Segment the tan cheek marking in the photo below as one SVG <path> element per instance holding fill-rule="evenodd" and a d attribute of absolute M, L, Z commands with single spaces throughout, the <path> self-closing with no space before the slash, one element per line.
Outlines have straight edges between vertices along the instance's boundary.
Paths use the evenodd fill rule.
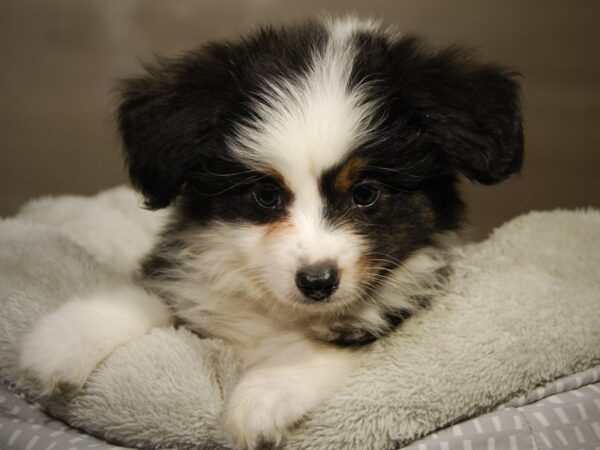
<path fill-rule="evenodd" d="M 356 263 L 356 271 L 358 275 L 358 278 L 361 283 L 366 280 L 372 277 L 375 273 L 373 266 L 367 257 L 361 255 Z"/>
<path fill-rule="evenodd" d="M 286 219 L 287 220 L 276 221 L 268 224 L 264 226 L 263 237 L 266 239 L 283 234 L 290 234 L 293 232 L 294 226 L 290 220 Z"/>
<path fill-rule="evenodd" d="M 282 219 L 265 225 L 263 229 L 263 238 L 266 239 L 286 233 L 290 234 L 293 232 L 294 226 L 288 217 L 283 217 Z M 278 183 L 285 193 L 289 202 L 293 201 L 293 192 L 284 179 L 278 172 L 267 170 L 264 171 Z"/>
<path fill-rule="evenodd" d="M 356 182 L 362 171 L 368 162 L 367 158 L 361 157 L 356 157 L 344 165 L 340 170 L 336 177 L 334 185 L 336 190 L 343 193 L 349 190 L 352 185 Z"/>

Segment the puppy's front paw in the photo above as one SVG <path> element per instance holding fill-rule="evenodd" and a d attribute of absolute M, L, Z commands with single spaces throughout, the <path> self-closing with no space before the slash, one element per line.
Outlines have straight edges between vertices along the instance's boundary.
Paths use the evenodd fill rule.
<path fill-rule="evenodd" d="M 89 340 L 89 332 L 81 328 L 81 324 L 74 323 L 58 313 L 52 313 L 41 318 L 29 333 L 25 336 L 20 356 L 20 365 L 26 372 L 27 376 L 39 383 L 43 394 L 47 395 L 59 391 L 71 391 L 81 388 L 94 368 L 104 358 L 104 353 L 101 348 Z"/>
<path fill-rule="evenodd" d="M 276 373 L 261 372 L 246 375 L 235 389 L 230 399 L 226 417 L 226 427 L 235 447 L 241 449 L 253 449 L 262 444 L 271 443 L 276 445 L 280 444 L 289 428 L 300 420 L 317 402 L 317 392 L 313 391 L 310 386 Z"/>
<path fill-rule="evenodd" d="M 49 394 L 61 387 L 79 389 L 99 363 L 117 348 L 146 333 L 153 327 L 168 325 L 170 321 L 170 315 L 166 306 L 161 300 L 135 285 L 126 283 L 118 286 L 110 285 L 79 298 L 75 298 L 66 302 L 57 310 L 41 318 L 24 338 L 20 359 L 21 367 L 26 370 L 27 374 L 39 382 L 45 394 Z"/>

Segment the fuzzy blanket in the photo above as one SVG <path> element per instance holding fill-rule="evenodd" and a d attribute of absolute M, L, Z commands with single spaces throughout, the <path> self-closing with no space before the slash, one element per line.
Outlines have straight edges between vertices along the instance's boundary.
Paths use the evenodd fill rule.
<path fill-rule="evenodd" d="M 556 211 L 524 215 L 497 229 L 485 243 L 466 245 L 457 261 L 447 294 L 436 300 L 432 308 L 417 315 L 389 337 L 374 344 L 365 363 L 354 371 L 333 397 L 297 427 L 285 447 L 289 449 L 358 449 L 399 447 L 444 426 L 491 409 L 543 383 L 600 363 L 600 211 Z M 127 188 L 116 188 L 92 198 L 68 197 L 41 199 L 25 205 L 17 216 L 0 222 L 0 378 L 43 405 L 51 414 L 90 433 L 116 443 L 147 448 L 210 449 L 226 446 L 221 424 L 222 405 L 238 376 L 237 360 L 224 341 L 201 339 L 184 329 L 158 329 L 116 351 L 99 366 L 81 392 L 45 400 L 16 368 L 19 340 L 40 315 L 52 310 L 71 296 L 92 289 L 105 277 L 129 272 L 150 245 L 164 215 L 140 210 L 134 194 Z"/>

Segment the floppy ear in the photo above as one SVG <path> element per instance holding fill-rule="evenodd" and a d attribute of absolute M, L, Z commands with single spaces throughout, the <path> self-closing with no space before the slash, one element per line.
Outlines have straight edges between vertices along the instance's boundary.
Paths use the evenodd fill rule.
<path fill-rule="evenodd" d="M 514 79 L 514 75 L 501 66 L 474 62 L 461 49 L 451 48 L 435 54 L 424 54 L 414 48 L 415 39 L 398 43 L 397 55 L 401 55 L 404 64 L 410 59 L 420 67 L 413 74 L 412 84 L 418 84 L 418 92 L 424 93 L 417 101 L 427 133 L 446 162 L 472 180 L 484 184 L 494 184 L 521 170 L 523 159 L 523 136 L 521 112 L 520 87 Z M 413 45 L 411 53 L 401 46 Z"/>
<path fill-rule="evenodd" d="M 121 101 L 117 117 L 119 129 L 122 139 L 124 156 L 132 183 L 145 196 L 147 208 L 157 209 L 168 206 L 180 192 L 187 175 L 201 159 L 219 150 L 223 143 L 218 130 L 220 120 L 227 111 L 230 97 L 228 72 L 219 59 L 205 51 L 189 53 L 178 59 L 160 61 L 154 65 L 146 67 L 147 75 L 123 81 L 120 88 Z"/>

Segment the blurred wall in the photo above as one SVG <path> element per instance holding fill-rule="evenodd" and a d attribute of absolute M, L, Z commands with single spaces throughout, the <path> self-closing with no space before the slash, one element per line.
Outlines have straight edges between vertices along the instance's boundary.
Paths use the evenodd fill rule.
<path fill-rule="evenodd" d="M 495 187 L 464 185 L 475 239 L 484 237 L 490 229 L 513 216 L 529 210 L 562 207 L 600 206 L 600 2 L 579 0 L 500 1 L 382 0 L 361 1 L 351 0 L 173 0 L 1 0 L 0 5 L 0 215 L 12 215 L 23 201 L 39 195 L 68 193 L 89 194 L 126 181 L 111 115 L 114 105 L 110 92 L 115 79 L 139 72 L 139 60 L 149 59 L 154 53 L 172 55 L 208 39 L 234 37 L 260 23 L 277 23 L 323 13 L 340 14 L 349 12 L 376 17 L 403 30 L 425 34 L 433 44 L 444 45 L 457 42 L 473 47 L 487 58 L 514 65 L 524 76 L 527 163 L 521 176 Z"/>

